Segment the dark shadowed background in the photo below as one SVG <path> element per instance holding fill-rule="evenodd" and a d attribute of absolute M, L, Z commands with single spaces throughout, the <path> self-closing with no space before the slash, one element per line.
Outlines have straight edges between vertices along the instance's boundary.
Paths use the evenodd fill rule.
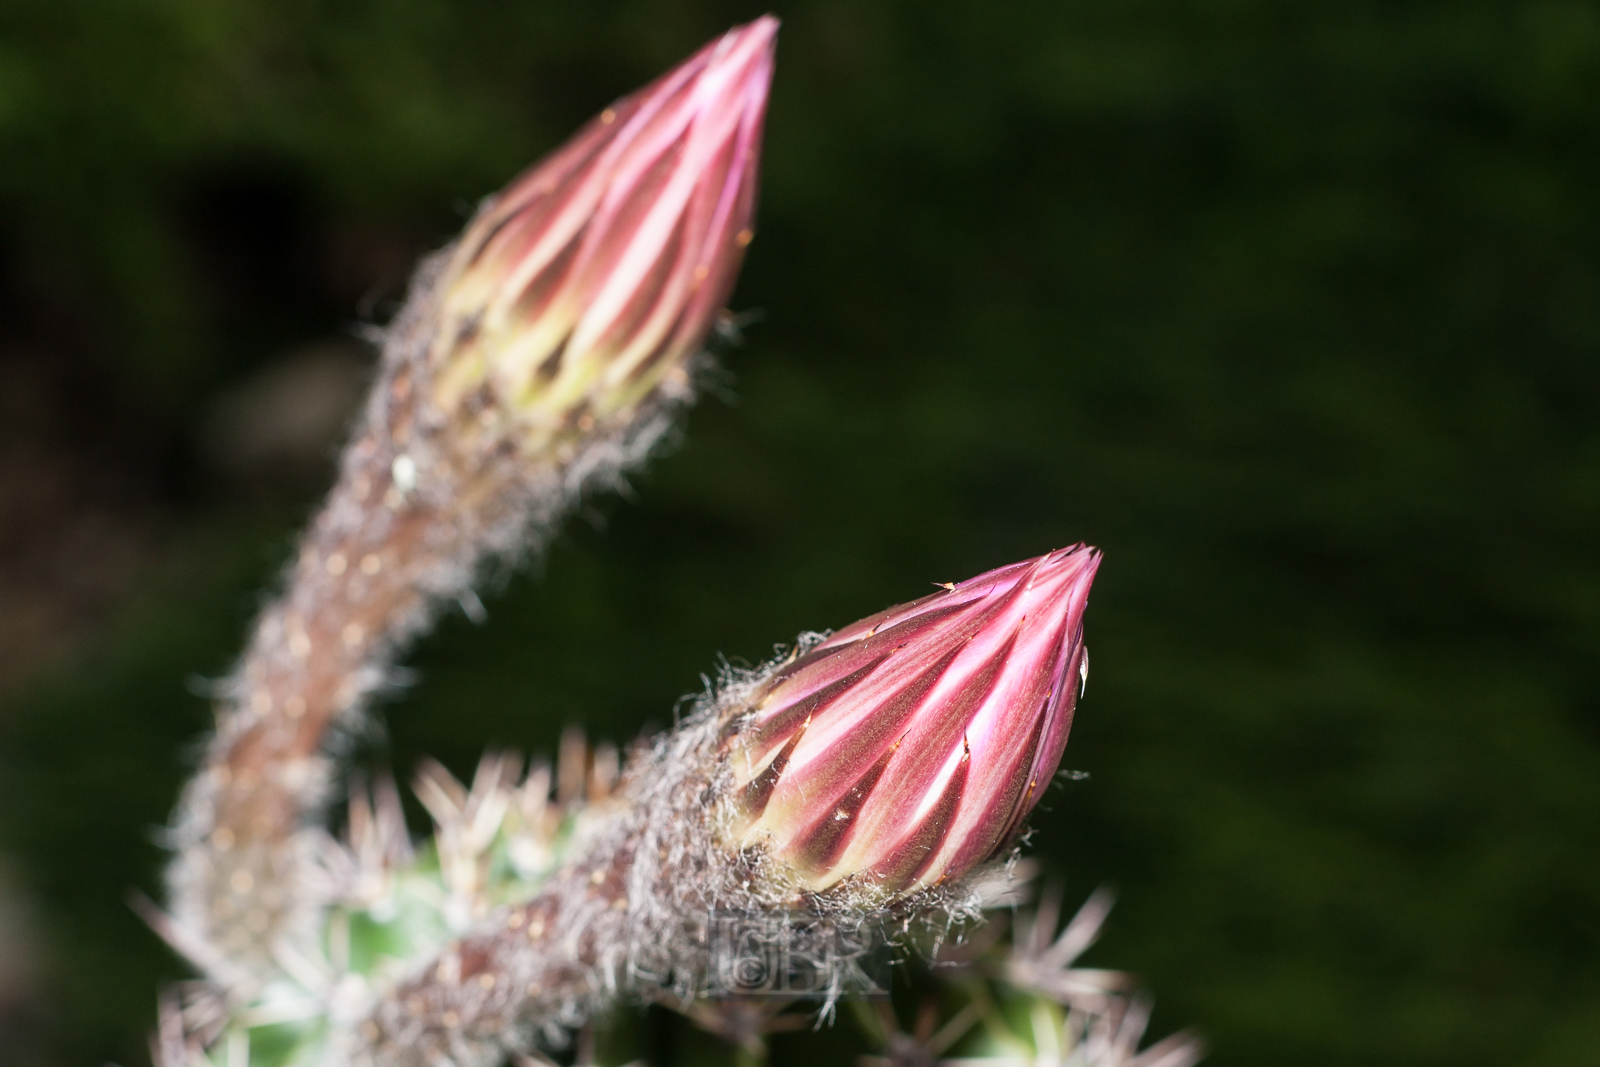
<path fill-rule="evenodd" d="M 408 775 L 424 751 L 466 774 L 486 744 L 548 751 L 566 722 L 619 741 L 669 716 L 719 656 L 757 661 L 801 630 L 835 626 L 948 581 L 1082 539 L 1107 552 L 1087 622 L 1095 668 L 1064 765 L 1090 773 L 1047 797 L 1036 848 L 1075 897 L 1109 881 L 1121 900 L 1092 962 L 1138 971 L 1159 999 L 1155 1031 L 1198 1025 L 1221 1065 L 1562 1065 L 1593 1061 L 1600 1029 L 1600 4 L 1069 0 L 1007 2 L 785 3 L 757 238 L 733 307 L 750 312 L 744 345 L 724 352 L 725 385 L 693 411 L 680 444 L 636 479 L 631 499 L 596 499 L 540 560 L 502 583 L 480 628 L 454 615 L 410 657 L 416 680 L 357 753 Z M 0 21 L 0 1059 L 9 1064 L 140 1064 L 158 983 L 184 970 L 126 907 L 127 890 L 159 891 L 160 832 L 209 717 L 204 684 L 226 672 L 261 596 L 329 478 L 336 443 L 372 361 L 356 330 L 391 313 L 413 258 L 450 238 L 476 202 L 602 107 L 762 7 L 729 2 L 2 0 Z M 654 1062 L 722 1056 L 690 1041 Z"/>

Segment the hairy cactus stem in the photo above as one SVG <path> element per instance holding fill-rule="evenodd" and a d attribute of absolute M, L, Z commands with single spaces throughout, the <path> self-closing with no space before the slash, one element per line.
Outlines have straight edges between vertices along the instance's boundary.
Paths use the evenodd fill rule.
<path fill-rule="evenodd" d="M 714 911 L 756 915 L 800 909 L 857 922 L 873 914 L 961 919 L 977 914 L 977 894 L 966 877 L 1005 853 L 1053 777 L 1064 747 L 1085 664 L 1081 622 L 1100 555 L 1080 545 L 991 572 L 855 624 L 829 638 L 811 637 L 788 659 L 728 680 L 673 732 L 634 753 L 617 791 L 569 848 L 567 864 L 531 899 L 503 911 L 488 925 L 456 941 L 384 996 L 361 1025 L 351 1061 L 375 1064 L 483 1063 L 542 1029 L 552 1034 L 581 1023 L 617 994 L 692 996 L 707 966 L 709 918 Z M 749 796 L 767 767 L 775 770 L 753 806 Z M 813 847 L 824 830 L 828 848 Z"/>
<path fill-rule="evenodd" d="M 774 903 L 745 887 L 753 874 L 728 861 L 713 839 L 708 816 L 724 770 L 716 759 L 720 710 L 709 706 L 668 737 L 636 750 L 615 795 L 588 811 L 582 840 L 571 845 L 570 860 L 533 898 L 498 912 L 488 924 L 457 940 L 385 994 L 352 1036 L 355 1045 L 342 1053 L 352 1062 L 387 1065 L 491 1062 L 508 1047 L 527 1046 L 537 1036 L 559 1041 L 565 1028 L 576 1027 L 624 989 L 690 992 L 685 966 L 704 945 L 704 932 L 696 923 L 715 903 L 731 901 L 756 908 Z"/>
<path fill-rule="evenodd" d="M 263 611 L 219 709 L 217 733 L 181 803 L 174 837 L 180 853 L 169 873 L 171 911 L 185 938 L 224 954 L 230 973 L 211 975 L 227 985 L 265 981 L 314 938 L 317 915 L 330 890 L 318 858 L 329 842 L 309 821 L 328 794 L 329 771 L 319 754 L 330 726 L 350 716 L 383 680 L 394 653 L 428 625 L 435 605 L 466 597 L 485 560 L 524 552 L 585 488 L 612 482 L 648 452 L 692 393 L 690 372 L 734 282 L 751 230 L 760 139 L 777 22 L 769 17 L 731 31 L 649 86 L 609 107 L 570 142 L 483 206 L 460 240 L 421 265 L 401 314 L 383 334 L 379 375 L 332 492 L 299 547 L 282 596 Z"/>

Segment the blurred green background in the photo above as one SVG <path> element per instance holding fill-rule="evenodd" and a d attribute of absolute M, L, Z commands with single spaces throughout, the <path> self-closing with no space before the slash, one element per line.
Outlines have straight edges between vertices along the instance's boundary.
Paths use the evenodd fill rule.
<path fill-rule="evenodd" d="M 778 3 L 783 18 L 758 235 L 733 305 L 752 321 L 677 447 L 636 478 L 631 499 L 596 499 L 538 562 L 502 582 L 481 628 L 453 616 L 411 656 L 415 681 L 355 750 L 408 776 L 423 751 L 466 774 L 486 744 L 548 751 L 566 722 L 618 740 L 669 716 L 721 654 L 753 662 L 802 629 L 829 627 L 1004 562 L 1084 539 L 1107 552 L 1088 621 L 1095 669 L 1064 766 L 1090 772 L 1047 798 L 1036 849 L 1073 896 L 1114 883 L 1121 901 L 1092 962 L 1137 971 L 1159 998 L 1155 1033 L 1193 1023 L 1210 1037 L 1215 1064 L 1548 1065 L 1595 1062 L 1600 1025 L 1600 4 L 1567 2 L 870 2 Z M 355 329 L 391 314 L 413 258 L 450 238 L 474 204 L 600 108 L 762 7 L 707 1 L 0 0 L 0 1049 L 6 1064 L 142 1064 L 157 984 L 184 971 L 124 904 L 129 888 L 158 893 L 162 826 L 208 720 L 205 680 L 221 676 L 329 475 L 338 435 L 371 361 Z"/>

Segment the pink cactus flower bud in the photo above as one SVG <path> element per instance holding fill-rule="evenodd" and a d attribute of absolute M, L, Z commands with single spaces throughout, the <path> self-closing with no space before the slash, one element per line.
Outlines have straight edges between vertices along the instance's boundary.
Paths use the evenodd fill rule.
<path fill-rule="evenodd" d="M 664 381 L 687 382 L 682 365 L 704 342 L 733 287 L 751 231 L 759 154 L 778 20 L 768 15 L 729 32 L 650 85 L 605 109 L 569 142 L 512 183 L 477 215 L 454 252 L 443 280 L 440 324 L 429 358 L 434 367 L 434 399 L 447 411 L 465 405 L 486 420 L 505 417 L 536 444 L 626 412 Z"/>
<path fill-rule="evenodd" d="M 1081 620 L 1101 555 L 1082 544 L 982 575 L 849 626 L 808 651 L 774 675 L 730 737 L 733 780 L 731 834 L 739 847 L 764 849 L 801 891 L 820 892 L 845 881 L 892 899 L 961 876 L 992 857 L 1013 839 L 1057 770 L 1087 667 Z"/>

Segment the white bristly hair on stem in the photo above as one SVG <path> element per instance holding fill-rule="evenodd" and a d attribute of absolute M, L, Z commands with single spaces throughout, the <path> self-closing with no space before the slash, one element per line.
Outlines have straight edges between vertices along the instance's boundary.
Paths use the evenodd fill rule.
<path fill-rule="evenodd" d="M 713 912 L 762 914 L 803 904 L 819 914 L 853 920 L 877 915 L 878 895 L 868 886 L 843 886 L 825 895 L 809 896 L 761 850 L 729 850 L 726 799 L 731 790 L 729 735 L 791 656 L 753 672 L 729 672 L 676 729 L 634 750 L 615 793 L 597 805 L 567 852 L 567 862 L 530 899 L 499 910 L 467 935 L 454 940 L 384 994 L 364 1020 L 350 1031 L 339 1061 L 386 1067 L 448 1063 L 461 1067 L 498 1062 L 507 1049 L 527 1048 L 540 1038 L 556 1041 L 621 996 L 688 1004 L 701 989 L 708 955 L 708 919 Z M 893 915 L 903 929 L 915 924 L 942 927 L 978 919 L 983 901 L 973 882 L 923 889 L 900 903 Z"/>
<path fill-rule="evenodd" d="M 516 560 L 542 543 L 559 517 L 587 491 L 614 486 L 662 440 L 677 409 L 690 401 L 700 348 L 722 311 L 751 238 L 760 144 L 777 22 L 767 16 L 725 34 L 649 86 L 606 109 L 568 143 L 483 204 L 460 241 L 422 263 L 395 323 L 377 335 L 382 350 L 378 377 L 327 501 L 301 541 L 278 596 L 260 615 L 239 666 L 221 689 L 216 732 L 179 806 L 170 840 L 178 854 L 168 873 L 170 917 L 158 922 L 177 948 L 236 999 L 247 1000 L 285 974 L 304 980 L 315 970 L 321 918 L 338 891 L 332 844 L 317 822 L 333 781 L 326 749 L 330 729 L 355 726 L 361 705 L 389 679 L 396 654 L 429 626 L 441 604 L 475 602 L 472 585 L 494 561 Z"/>

